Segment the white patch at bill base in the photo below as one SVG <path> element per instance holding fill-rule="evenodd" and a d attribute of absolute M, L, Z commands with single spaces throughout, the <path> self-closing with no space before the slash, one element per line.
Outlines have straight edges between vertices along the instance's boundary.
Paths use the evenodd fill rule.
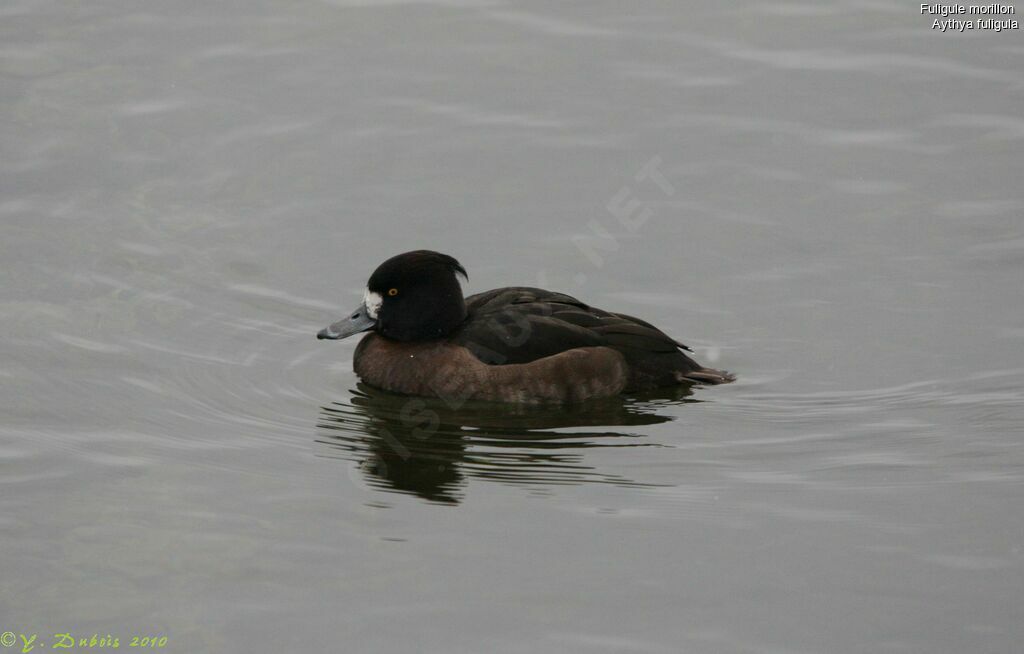
<path fill-rule="evenodd" d="M 377 319 L 378 313 L 383 301 L 383 299 L 381 295 L 367 289 L 364 294 L 364 298 L 363 302 L 369 317 L 373 319 Z"/>

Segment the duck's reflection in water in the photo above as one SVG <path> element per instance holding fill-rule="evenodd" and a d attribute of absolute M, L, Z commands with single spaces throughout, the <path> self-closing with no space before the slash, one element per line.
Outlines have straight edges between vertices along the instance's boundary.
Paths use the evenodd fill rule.
<path fill-rule="evenodd" d="M 465 402 L 457 407 L 441 400 L 391 394 L 360 384 L 349 400 L 322 407 L 317 441 L 331 448 L 322 454 L 357 462 L 368 484 L 384 490 L 414 494 L 433 502 L 456 504 L 461 500 L 469 477 L 527 486 L 540 490 L 559 484 L 604 483 L 626 486 L 648 486 L 643 482 L 601 472 L 583 463 L 584 451 L 591 448 L 658 446 L 639 434 L 599 428 L 644 426 L 672 420 L 658 411 L 666 406 L 693 402 L 689 388 L 679 386 L 657 396 L 618 397 L 567 406 L 539 406 Z"/>

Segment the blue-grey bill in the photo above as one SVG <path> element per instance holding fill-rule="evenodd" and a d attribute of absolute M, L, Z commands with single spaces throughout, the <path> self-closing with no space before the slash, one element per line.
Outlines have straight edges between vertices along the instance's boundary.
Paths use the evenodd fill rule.
<path fill-rule="evenodd" d="M 342 339 L 355 334 L 369 330 L 376 325 L 376 320 L 370 317 L 366 309 L 365 305 L 361 305 L 355 312 L 346 318 L 342 319 L 319 331 L 317 335 L 317 339 L 329 339 L 333 340 Z"/>

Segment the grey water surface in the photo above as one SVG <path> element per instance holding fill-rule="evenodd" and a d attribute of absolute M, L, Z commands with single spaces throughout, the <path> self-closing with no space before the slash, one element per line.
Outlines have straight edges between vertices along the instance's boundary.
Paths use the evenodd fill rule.
<path fill-rule="evenodd" d="M 54 647 L 55 635 L 167 636 L 166 652 L 387 652 L 1004 653 L 1021 651 L 1024 631 L 1024 43 L 1021 30 L 941 32 L 910 2 L 503 2 L 496 0 L 264 2 L 74 2 L 7 0 L 0 12 L 0 630 Z M 738 373 L 737 383 L 561 409 L 415 403 L 358 385 L 350 361 L 357 339 L 318 343 L 314 333 L 357 305 L 372 268 L 393 254 L 420 247 L 449 252 L 469 270 L 468 293 L 506 285 L 543 285 L 601 307 L 644 317 L 691 346 L 701 362 Z"/>

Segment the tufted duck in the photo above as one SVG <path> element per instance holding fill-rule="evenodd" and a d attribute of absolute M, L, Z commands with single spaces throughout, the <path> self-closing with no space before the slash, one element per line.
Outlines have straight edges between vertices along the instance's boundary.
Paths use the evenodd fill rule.
<path fill-rule="evenodd" d="M 643 320 L 591 307 L 568 295 L 530 287 L 508 287 L 487 291 L 464 298 L 456 274 L 469 278 L 461 264 L 450 256 L 421 249 L 398 255 L 382 263 L 369 279 L 363 302 L 353 314 L 318 332 L 318 339 L 339 339 L 370 330 L 354 351 L 354 370 L 368 385 L 404 394 L 444 398 L 456 404 L 468 399 L 510 402 L 573 402 L 662 387 L 696 383 L 719 384 L 734 380 L 730 373 L 702 367 L 682 352 L 691 350 Z"/>

